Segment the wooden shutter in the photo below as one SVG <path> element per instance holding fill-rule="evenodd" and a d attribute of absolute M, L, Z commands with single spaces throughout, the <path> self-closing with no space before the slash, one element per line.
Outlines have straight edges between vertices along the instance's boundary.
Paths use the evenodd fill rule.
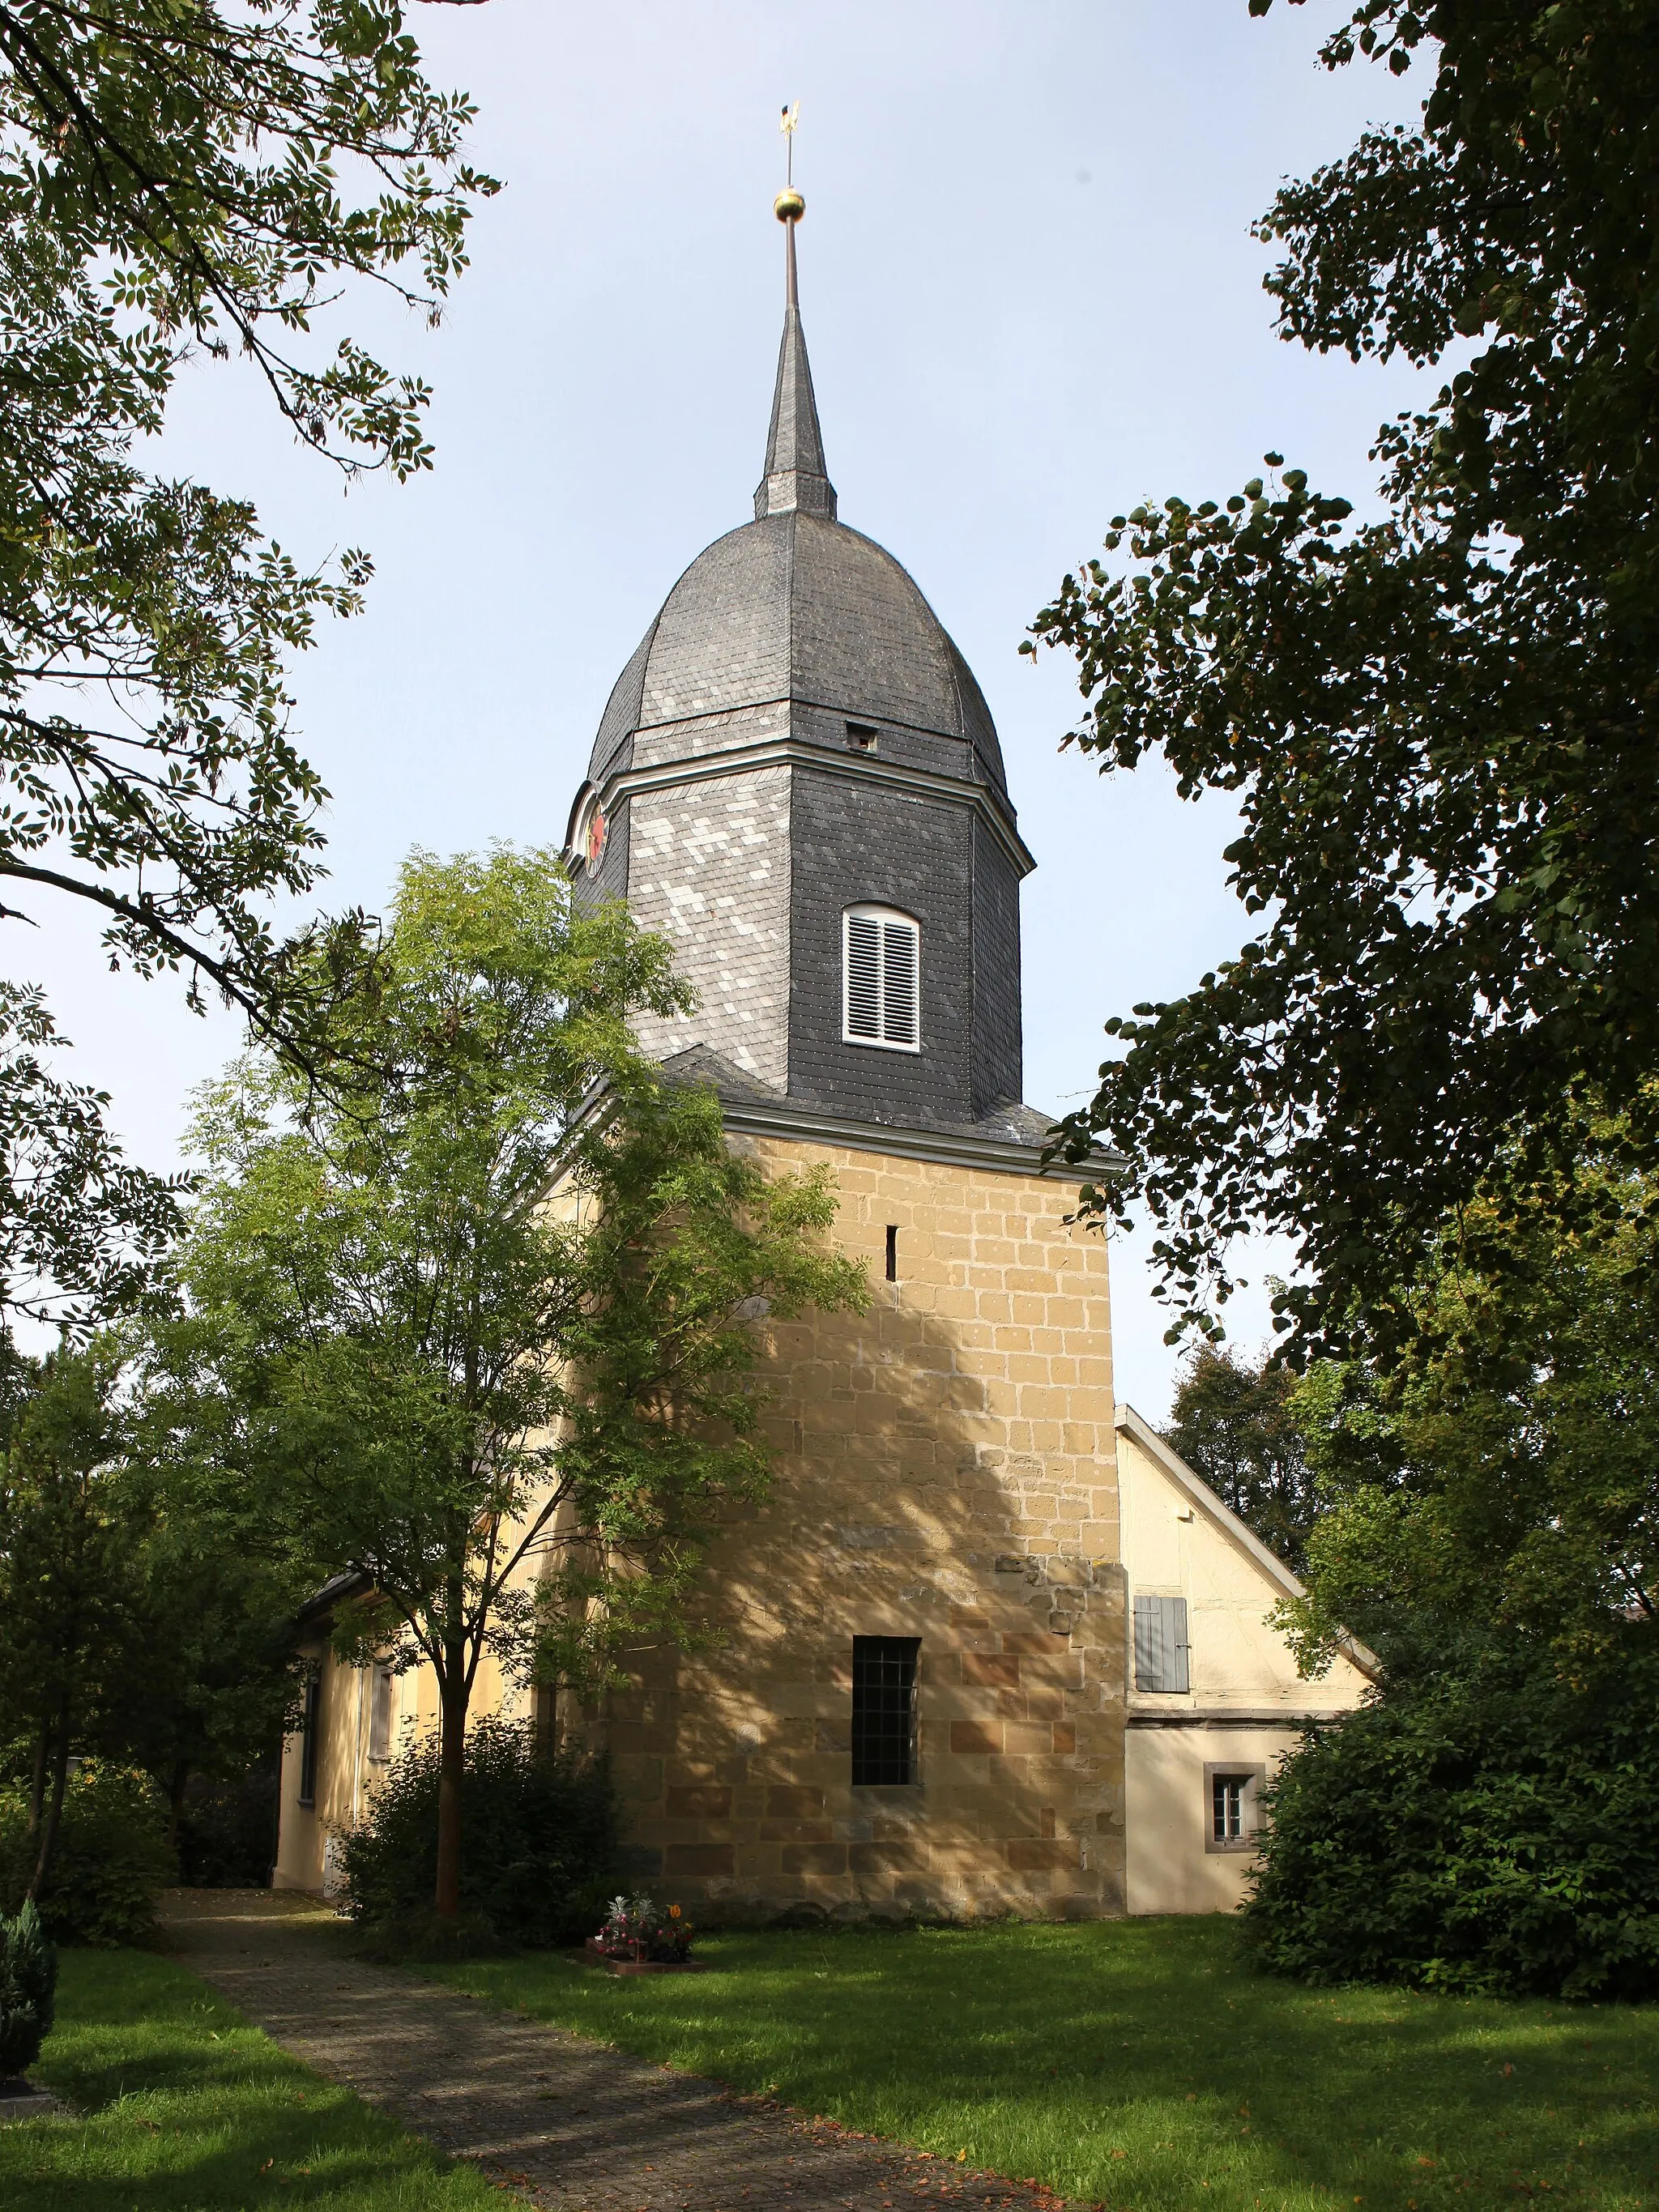
<path fill-rule="evenodd" d="M 880 923 L 872 916 L 849 913 L 845 919 L 845 1024 L 848 1036 L 878 1042 L 882 1036 L 882 1013 Z"/>
<path fill-rule="evenodd" d="M 905 921 L 885 921 L 882 926 L 883 950 L 883 1040 L 890 1043 L 915 1045 L 918 1038 L 918 962 L 919 933 L 914 925 Z"/>
<path fill-rule="evenodd" d="M 1139 1692 L 1166 1694 L 1187 1693 L 1190 1686 L 1187 1601 L 1184 1597 L 1137 1594 L 1133 1602 L 1135 1687 Z"/>
<path fill-rule="evenodd" d="M 1166 1610 L 1167 1644 L 1171 1676 L 1169 1687 L 1173 1693 L 1187 1693 L 1189 1689 L 1189 1651 L 1188 1626 L 1188 1602 L 1184 1596 L 1172 1596 L 1163 1600 Z"/>

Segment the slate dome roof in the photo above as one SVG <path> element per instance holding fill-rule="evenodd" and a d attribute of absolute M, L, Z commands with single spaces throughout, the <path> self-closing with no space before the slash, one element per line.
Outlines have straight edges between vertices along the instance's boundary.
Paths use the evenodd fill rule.
<path fill-rule="evenodd" d="M 829 517 L 796 508 L 762 515 L 714 542 L 682 575 L 612 690 L 592 750 L 588 777 L 597 785 L 636 730 L 789 698 L 855 720 L 891 723 L 964 740 L 975 750 L 980 777 L 1006 792 L 1002 759 L 992 717 L 968 665 L 906 569 L 875 542 Z"/>
<path fill-rule="evenodd" d="M 786 700 L 874 724 L 889 723 L 968 742 L 974 776 L 1007 795 L 1000 746 L 988 706 L 967 664 L 909 574 L 883 547 L 837 521 L 798 307 L 793 221 L 788 223 L 787 301 L 763 477 L 755 496 L 756 520 L 715 541 L 684 572 L 616 684 L 602 719 L 590 761 L 589 784 L 599 784 L 638 730 Z"/>

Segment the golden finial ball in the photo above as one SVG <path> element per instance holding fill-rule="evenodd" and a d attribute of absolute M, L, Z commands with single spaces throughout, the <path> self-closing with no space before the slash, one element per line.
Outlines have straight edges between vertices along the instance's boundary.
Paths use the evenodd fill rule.
<path fill-rule="evenodd" d="M 805 199 L 799 191 L 791 187 L 779 193 L 775 201 L 775 213 L 780 222 L 791 223 L 799 221 L 805 212 Z"/>

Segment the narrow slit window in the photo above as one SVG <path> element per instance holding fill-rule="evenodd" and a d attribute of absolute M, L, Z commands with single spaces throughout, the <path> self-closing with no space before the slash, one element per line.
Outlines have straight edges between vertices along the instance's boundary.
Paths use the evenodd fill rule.
<path fill-rule="evenodd" d="M 391 1753 L 393 1697 L 393 1676 L 390 1666 L 377 1664 L 372 1671 L 368 1757 L 372 1762 L 381 1763 L 388 1759 Z"/>
<path fill-rule="evenodd" d="M 890 1282 L 897 1282 L 897 1249 L 898 1231 L 896 1224 L 888 1224 L 885 1232 L 885 1279 Z"/>
<path fill-rule="evenodd" d="M 915 1779 L 915 1696 L 920 1639 L 869 1636 L 853 1638 L 852 1783 L 855 1786 L 908 1784 Z"/>
<path fill-rule="evenodd" d="M 886 908 L 867 905 L 846 908 L 843 918 L 843 1040 L 849 1042 L 913 1051 L 920 1050 L 920 927 L 915 919 Z"/>
<path fill-rule="evenodd" d="M 320 1687 L 319 1674 L 314 1670 L 307 1674 L 303 1686 L 301 1729 L 301 1765 L 298 1796 L 299 1804 L 308 1807 L 314 1803 L 318 1766 L 319 1711 Z"/>

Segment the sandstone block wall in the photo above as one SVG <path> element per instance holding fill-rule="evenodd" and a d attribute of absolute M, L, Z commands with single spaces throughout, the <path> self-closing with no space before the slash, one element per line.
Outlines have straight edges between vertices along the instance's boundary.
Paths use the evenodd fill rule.
<path fill-rule="evenodd" d="M 828 1159 L 842 1193 L 837 1240 L 868 1260 L 874 1296 L 866 1313 L 774 1325 L 769 1343 L 781 1471 L 771 1498 L 724 1528 L 703 1581 L 702 1613 L 725 1640 L 716 1650 L 653 1658 L 611 1706 L 606 1727 L 637 1879 L 704 1918 L 769 1918 L 793 1907 L 830 1914 L 1091 1916 L 1123 1910 L 1124 1600 L 1119 1549 L 1106 1257 L 1102 1239 L 1064 1226 L 1071 1191 L 1050 1180 L 768 1139 L 759 1147 L 769 1174 Z M 919 1639 L 916 1779 L 908 1786 L 853 1787 L 850 1760 L 852 1638 L 869 1633 Z M 897 1282 L 883 1279 L 888 1225 L 897 1229 Z"/>

